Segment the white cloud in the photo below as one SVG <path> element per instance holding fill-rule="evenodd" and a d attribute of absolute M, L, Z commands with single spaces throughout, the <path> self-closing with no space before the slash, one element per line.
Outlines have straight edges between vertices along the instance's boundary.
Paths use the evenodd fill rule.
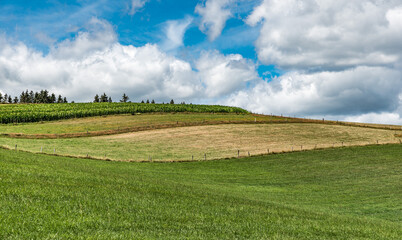
<path fill-rule="evenodd" d="M 370 123 L 380 123 L 387 124 L 402 125 L 402 116 L 397 113 L 393 113 L 385 112 L 383 113 L 372 113 L 364 114 L 357 116 L 350 116 L 345 118 L 345 121 L 351 122 Z"/>
<path fill-rule="evenodd" d="M 79 32 L 74 39 L 64 41 L 58 44 L 47 55 L 28 47 L 22 43 L 15 44 L 0 37 L 0 90 L 14 96 L 26 89 L 38 90 L 47 89 L 57 94 L 61 94 L 71 100 L 80 101 L 91 101 L 95 94 L 104 92 L 112 96 L 114 100 L 118 100 L 124 91 L 134 102 L 147 98 L 153 98 L 158 101 L 167 101 L 173 98 L 179 101 L 190 101 L 199 99 L 206 101 L 222 97 L 243 86 L 245 81 L 253 79 L 256 75 L 254 64 L 238 55 L 223 55 L 218 52 L 205 52 L 197 62 L 194 70 L 191 63 L 178 59 L 163 52 L 157 45 L 147 44 L 141 47 L 127 46 L 118 43 L 113 28 L 105 21 L 94 19 L 88 25 L 88 30 Z"/>
<path fill-rule="evenodd" d="M 385 1 L 367 0 L 357 1 L 341 0 L 337 1 L 327 0 L 316 1 L 312 0 L 265 0 L 248 16 L 247 23 L 252 26 L 262 21 L 262 27 L 256 45 L 259 59 L 266 64 L 272 64 L 285 69 L 307 69 L 316 71 L 331 70 L 342 70 L 348 68 L 352 68 L 363 65 L 370 66 L 392 66 L 401 60 L 402 50 L 401 44 L 402 40 L 402 2 L 395 0 Z"/>
<path fill-rule="evenodd" d="M 294 72 L 290 72 L 269 82 L 260 81 L 250 89 L 241 91 L 234 94 L 224 102 L 227 104 L 244 107 L 254 112 L 263 113 L 270 113 L 302 116 L 347 115 L 358 115 L 373 112 L 394 112 L 400 104 L 399 96 L 402 92 L 402 74 L 398 71 L 380 67 L 357 67 L 359 68 L 337 72 L 302 73 Z"/>
<path fill-rule="evenodd" d="M 335 1 L 329 0 L 263 0 L 261 4 L 254 9 L 245 22 L 251 26 L 261 25 L 260 34 L 255 44 L 259 60 L 265 65 L 272 65 L 289 72 L 269 82 L 260 81 L 251 88 L 234 93 L 225 103 L 244 107 L 256 112 L 321 117 L 327 116 L 349 120 L 389 123 L 400 123 L 402 114 L 402 9 L 402 3 L 398 0 L 383 1 L 371 0 L 354 1 L 344 0 Z"/>
<path fill-rule="evenodd" d="M 247 82 L 258 79 L 258 76 L 254 64 L 238 54 L 233 54 L 225 56 L 216 52 L 206 52 L 202 53 L 196 64 L 196 68 L 197 68 L 202 81 L 206 87 L 206 97 L 220 97 L 232 93 L 237 90 L 244 89 Z"/>
<path fill-rule="evenodd" d="M 199 26 L 201 31 L 202 31 L 208 35 L 210 41 L 214 40 L 220 35 L 222 31 L 225 26 L 226 22 L 232 14 L 228 7 L 232 0 L 206 0 L 205 5 L 201 4 L 198 4 L 194 11 L 202 16 L 201 22 Z"/>
<path fill-rule="evenodd" d="M 133 15 L 137 12 L 142 8 L 146 5 L 145 4 L 150 0 L 132 0 L 131 3 L 131 7 L 129 13 L 129 15 Z"/>
<path fill-rule="evenodd" d="M 165 36 L 163 43 L 161 44 L 162 48 L 166 51 L 172 50 L 177 48 L 183 46 L 183 38 L 186 31 L 190 25 L 192 23 L 193 19 L 192 17 L 187 17 L 181 20 L 175 20 L 167 21 L 165 24 L 164 30 Z"/>

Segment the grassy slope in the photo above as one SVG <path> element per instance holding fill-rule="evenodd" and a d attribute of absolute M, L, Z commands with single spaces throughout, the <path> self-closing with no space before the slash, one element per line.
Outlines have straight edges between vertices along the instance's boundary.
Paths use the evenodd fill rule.
<path fill-rule="evenodd" d="M 151 238 L 176 239 L 181 238 L 230 239 L 238 238 L 263 239 L 398 239 L 402 234 L 402 191 L 402 164 L 401 160 L 402 148 L 398 145 L 344 148 L 275 155 L 236 160 L 168 164 L 109 162 L 36 155 L 0 149 L 0 239 L 52 238 L 59 239 L 78 239 L 83 238 L 108 239 Z"/>
<path fill-rule="evenodd" d="M 208 159 L 215 159 L 238 156 L 236 151 L 240 150 L 240 156 L 246 156 L 249 151 L 251 155 L 267 153 L 267 147 L 272 152 L 291 151 L 291 149 L 300 150 L 302 144 L 304 149 L 314 149 L 316 144 L 318 148 L 331 147 L 335 143 L 337 147 L 341 146 L 343 141 L 345 146 L 368 144 L 374 144 L 378 139 L 380 143 L 398 142 L 394 135 L 394 131 L 378 129 L 307 123 L 294 123 L 290 124 L 254 124 L 240 125 L 242 124 L 174 128 L 108 136 L 97 137 L 62 139 L 17 139 L 0 137 L 0 146 L 6 146 L 13 149 L 17 145 L 19 149 L 34 152 L 42 152 L 53 154 L 55 148 L 57 154 L 64 155 L 85 157 L 88 153 L 90 157 L 101 158 L 106 158 L 114 160 L 123 160 L 146 161 L 150 156 L 155 161 L 191 160 L 193 155 L 195 160 L 203 160 L 205 152 Z"/>
<path fill-rule="evenodd" d="M 284 120 L 284 118 L 273 117 L 269 116 L 256 116 L 249 114 L 226 114 L 218 113 L 214 114 L 206 113 L 160 113 L 156 114 L 147 114 L 127 115 L 127 114 L 107 116 L 93 117 L 73 119 L 35 123 L 25 123 L 16 125 L 8 124 L 0 124 L 0 133 L 13 133 L 36 134 L 53 134 L 76 133 L 82 133 L 98 131 L 115 130 L 119 128 L 125 128 L 151 126 L 155 126 L 178 123 L 198 123 L 202 124 L 204 122 L 225 122 L 229 121 L 234 122 L 248 122 L 253 121 L 266 122 Z"/>
<path fill-rule="evenodd" d="M 0 134 L 56 134 L 60 135 L 65 134 L 73 134 L 109 131 L 127 130 L 144 127 L 157 128 L 160 126 L 176 124 L 191 124 L 208 125 L 212 123 L 240 123 L 244 122 L 248 123 L 256 121 L 259 123 L 298 123 L 302 122 L 313 123 L 324 123 L 319 120 L 283 117 L 264 115 L 224 113 L 217 113 L 213 114 L 209 113 L 147 113 L 135 115 L 126 114 L 91 117 L 30 123 L 8 124 L 0 124 Z M 373 124 L 353 123 L 325 121 L 326 124 L 339 125 L 358 126 L 381 129 L 391 129 L 402 134 L 402 126 Z"/>

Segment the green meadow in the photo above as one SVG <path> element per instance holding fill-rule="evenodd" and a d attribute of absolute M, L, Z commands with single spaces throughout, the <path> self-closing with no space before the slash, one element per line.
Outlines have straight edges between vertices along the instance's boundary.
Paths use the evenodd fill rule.
<path fill-rule="evenodd" d="M 289 153 L 238 159 L 181 163 L 128 163 L 50 156 L 0 149 L 0 239 L 202 239 L 399 239 L 402 234 L 402 145 L 386 145 L 342 148 Z"/>

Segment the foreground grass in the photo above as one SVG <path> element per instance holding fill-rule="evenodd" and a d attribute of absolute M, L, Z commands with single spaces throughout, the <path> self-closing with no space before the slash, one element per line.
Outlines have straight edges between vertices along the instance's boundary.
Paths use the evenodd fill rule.
<path fill-rule="evenodd" d="M 104 159 L 131 161 L 147 161 L 151 158 L 155 161 L 196 160 L 204 160 L 206 155 L 206 160 L 237 157 L 239 150 L 241 156 L 263 154 L 269 152 L 295 151 L 318 148 L 338 147 L 342 146 L 376 144 L 378 139 L 379 144 L 400 142 L 395 136 L 395 131 L 388 130 L 310 123 L 289 123 L 287 124 L 231 124 L 208 126 L 185 127 L 165 129 L 97 137 L 62 139 L 21 139 L 0 137 L 0 145 L 14 150 L 17 144 L 17 149 L 39 153 L 56 154 L 68 156 L 89 157 Z"/>
<path fill-rule="evenodd" d="M 217 239 L 399 239 L 402 234 L 402 163 L 401 159 L 402 149 L 401 145 L 385 145 L 312 151 L 233 160 L 185 163 L 135 163 L 111 162 L 35 155 L 28 153 L 0 150 L 0 239 L 143 239 L 147 238 L 176 239 L 194 238 Z"/>

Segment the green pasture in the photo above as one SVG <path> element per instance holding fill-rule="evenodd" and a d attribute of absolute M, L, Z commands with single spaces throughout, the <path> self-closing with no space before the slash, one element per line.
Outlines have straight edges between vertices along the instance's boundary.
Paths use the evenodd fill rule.
<path fill-rule="evenodd" d="M 0 239 L 294 239 L 400 239 L 402 232 L 402 145 L 381 145 L 321 150 L 228 160 L 184 163 L 136 163 L 116 162 L 38 155 L 29 153 L 0 149 Z"/>

